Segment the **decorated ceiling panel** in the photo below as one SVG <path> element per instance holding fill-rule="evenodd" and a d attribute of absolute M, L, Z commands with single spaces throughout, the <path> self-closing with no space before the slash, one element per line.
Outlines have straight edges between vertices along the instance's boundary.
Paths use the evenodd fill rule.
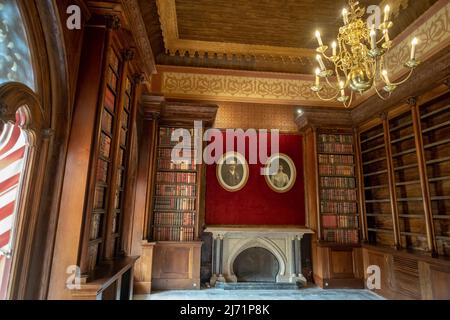
<path fill-rule="evenodd" d="M 314 30 L 321 29 L 324 42 L 331 42 L 336 35 L 338 27 L 342 25 L 341 10 L 346 4 L 346 0 L 322 0 L 318 1 L 306 0 L 255 0 L 139 0 L 152 44 L 159 64 L 261 71 L 273 71 L 293 73 L 311 73 L 315 45 Z M 360 0 L 361 4 L 365 6 L 389 3 L 393 10 L 395 18 L 395 25 L 392 33 L 393 38 L 412 23 L 438 0 Z M 154 19 L 159 18 L 159 26 Z"/>

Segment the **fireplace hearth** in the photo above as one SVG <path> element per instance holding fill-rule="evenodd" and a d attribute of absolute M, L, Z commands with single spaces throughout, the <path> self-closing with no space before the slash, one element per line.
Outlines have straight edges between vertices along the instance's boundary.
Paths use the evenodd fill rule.
<path fill-rule="evenodd" d="M 238 282 L 275 282 L 279 271 L 279 263 L 275 256 L 267 249 L 259 247 L 252 247 L 254 248 L 249 248 L 241 252 L 234 261 L 233 266 L 233 270 Z"/>
<path fill-rule="evenodd" d="M 297 283 L 306 284 L 306 280 L 302 273 L 301 250 L 301 241 L 304 235 L 314 233 L 310 229 L 290 227 L 286 228 L 226 227 L 212 226 L 204 230 L 213 234 L 213 251 L 212 264 L 213 274 L 209 282 L 213 286 L 217 283 L 227 283 L 250 282 Z"/>

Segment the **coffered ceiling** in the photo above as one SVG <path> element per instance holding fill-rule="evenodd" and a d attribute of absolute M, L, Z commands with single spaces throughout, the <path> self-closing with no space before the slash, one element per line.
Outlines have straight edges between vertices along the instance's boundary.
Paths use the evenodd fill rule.
<path fill-rule="evenodd" d="M 317 44 L 313 34 L 315 29 L 321 30 L 324 42 L 331 42 L 342 24 L 340 13 L 347 1 L 341 0 L 174 0 L 138 0 L 157 64 L 167 65 L 282 72 L 310 74 L 313 67 L 312 57 Z M 394 11 L 395 23 L 391 36 L 394 38 L 419 17 L 438 0 L 361 0 L 361 6 L 367 6 L 374 4 L 390 4 Z"/>

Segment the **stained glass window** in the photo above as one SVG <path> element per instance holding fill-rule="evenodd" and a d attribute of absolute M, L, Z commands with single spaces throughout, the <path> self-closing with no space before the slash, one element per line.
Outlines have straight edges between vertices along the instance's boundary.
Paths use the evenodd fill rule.
<path fill-rule="evenodd" d="M 25 29 L 17 3 L 13 0 L 0 0 L 0 84 L 13 81 L 22 83 L 35 90 L 34 77 L 31 61 L 31 57 Z"/>

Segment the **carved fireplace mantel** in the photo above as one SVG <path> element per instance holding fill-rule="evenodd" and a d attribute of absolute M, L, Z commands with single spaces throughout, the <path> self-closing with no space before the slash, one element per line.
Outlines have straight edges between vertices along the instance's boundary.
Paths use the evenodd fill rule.
<path fill-rule="evenodd" d="M 310 229 L 298 227 L 277 227 L 273 226 L 263 227 L 245 227 L 211 226 L 206 228 L 206 232 L 212 233 L 213 237 L 213 259 L 212 264 L 213 274 L 211 278 L 210 284 L 214 286 L 216 282 L 237 282 L 237 278 L 233 270 L 233 264 L 237 256 L 245 250 L 251 248 L 263 248 L 271 252 L 277 258 L 279 265 L 279 271 L 276 279 L 277 283 L 290 283 L 301 282 L 305 284 L 306 280 L 302 273 L 301 254 L 301 240 L 305 234 L 313 234 L 314 232 Z"/>

